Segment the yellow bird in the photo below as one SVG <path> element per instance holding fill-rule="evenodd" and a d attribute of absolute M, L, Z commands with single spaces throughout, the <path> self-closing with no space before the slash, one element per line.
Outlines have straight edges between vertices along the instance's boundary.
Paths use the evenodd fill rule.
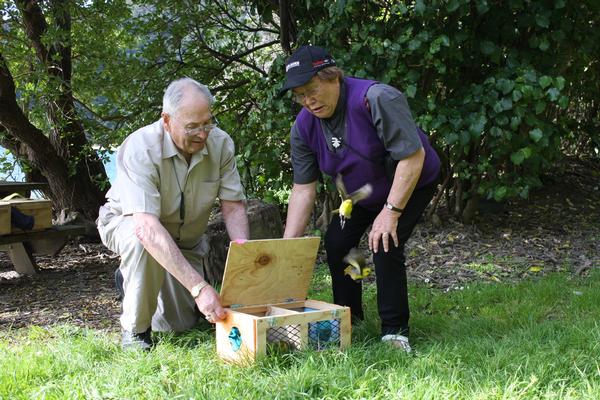
<path fill-rule="evenodd" d="M 368 183 L 364 185 L 353 193 L 348 194 L 345 188 L 342 177 L 339 173 L 336 178 L 336 186 L 342 201 L 338 210 L 334 210 L 333 213 L 339 213 L 340 217 L 340 225 L 343 230 L 346 220 L 351 218 L 351 214 L 353 209 L 353 204 L 370 196 L 372 192 L 372 186 Z"/>
<path fill-rule="evenodd" d="M 369 276 L 372 272 L 372 268 L 366 265 L 366 260 L 362 253 L 358 250 L 356 248 L 352 248 L 349 253 L 342 259 L 350 264 L 343 270 L 345 274 L 350 276 L 355 281 L 363 279 Z"/>

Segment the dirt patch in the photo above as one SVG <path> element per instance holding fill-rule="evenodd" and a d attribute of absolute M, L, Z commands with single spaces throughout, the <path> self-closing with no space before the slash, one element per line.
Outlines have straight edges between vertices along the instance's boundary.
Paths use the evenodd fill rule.
<path fill-rule="evenodd" d="M 472 281 L 506 282 L 511 283 L 527 277 L 538 276 L 555 271 L 565 271 L 579 275 L 586 275 L 591 268 L 600 268 L 600 165 L 588 163 L 572 162 L 563 166 L 547 179 L 545 189 L 535 192 L 528 200 L 512 201 L 506 204 L 484 203 L 474 225 L 467 226 L 453 221 L 440 209 L 441 224 L 435 226 L 431 221 L 418 225 L 406 249 L 409 281 L 447 290 L 459 289 Z M 12 268 L 12 264 L 5 253 L 0 253 L 0 329 L 4 330 L 32 325 L 42 326 L 68 322 L 81 326 L 104 330 L 117 330 L 120 305 L 114 285 L 114 270 L 118 267 L 119 259 L 101 244 L 80 241 L 69 244 L 57 257 L 37 257 L 40 273 L 34 276 L 19 276 Z"/>

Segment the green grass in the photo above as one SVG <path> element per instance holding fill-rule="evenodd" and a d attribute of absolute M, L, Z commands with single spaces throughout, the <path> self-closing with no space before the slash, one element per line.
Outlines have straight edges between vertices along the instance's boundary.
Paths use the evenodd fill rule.
<path fill-rule="evenodd" d="M 555 274 L 513 285 L 499 284 L 475 284 L 463 289 L 446 293 L 422 287 L 411 287 L 412 323 L 411 341 L 416 353 L 408 357 L 377 342 L 378 326 L 372 284 L 366 288 L 367 320 L 353 331 L 353 346 L 348 351 L 300 352 L 263 358 L 251 367 L 241 368 L 223 363 L 215 358 L 214 332 L 197 330 L 181 335 L 164 335 L 151 353 L 120 351 L 118 335 L 68 326 L 47 328 L 34 327 L 0 333 L 0 399 L 273 399 L 599 399 L 600 392 L 600 272 L 595 270 L 589 278 L 576 278 L 563 274 Z M 325 271 L 319 267 L 311 289 L 311 297 L 327 300 L 330 296 Z"/>

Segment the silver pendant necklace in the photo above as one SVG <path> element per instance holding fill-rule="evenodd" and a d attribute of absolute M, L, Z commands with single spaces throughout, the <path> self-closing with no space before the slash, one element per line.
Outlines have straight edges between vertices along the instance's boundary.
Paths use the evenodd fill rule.
<path fill-rule="evenodd" d="M 331 140 L 332 144 L 332 147 L 335 149 L 339 148 L 341 145 L 341 138 L 333 136 L 332 136 Z"/>

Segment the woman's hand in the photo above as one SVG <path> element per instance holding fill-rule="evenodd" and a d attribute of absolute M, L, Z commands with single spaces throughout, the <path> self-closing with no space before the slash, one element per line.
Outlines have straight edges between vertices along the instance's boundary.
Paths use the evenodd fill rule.
<path fill-rule="evenodd" d="M 395 246 L 399 245 L 397 234 L 397 229 L 399 214 L 390 210 L 383 208 L 374 221 L 368 237 L 369 249 L 376 253 L 378 252 L 380 241 L 383 245 L 384 251 L 387 253 L 392 239 Z"/>

